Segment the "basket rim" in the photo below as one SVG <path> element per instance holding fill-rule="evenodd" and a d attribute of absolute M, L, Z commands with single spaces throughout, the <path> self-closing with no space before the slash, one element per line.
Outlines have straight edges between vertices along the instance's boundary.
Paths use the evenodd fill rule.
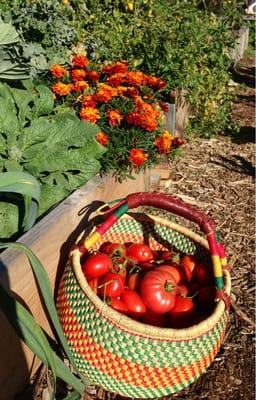
<path fill-rule="evenodd" d="M 107 319 L 112 321 L 113 324 L 117 325 L 122 329 L 139 335 L 146 336 L 157 339 L 176 340 L 184 340 L 193 339 L 212 330 L 220 320 L 224 313 L 228 313 L 225 308 L 224 300 L 219 300 L 212 314 L 206 319 L 197 324 L 187 328 L 179 329 L 157 327 L 139 322 L 127 316 L 116 311 L 101 300 L 93 291 L 87 282 L 82 270 L 80 262 L 80 253 L 78 249 L 74 249 L 69 260 L 80 288 L 99 311 L 101 315 Z M 145 213 L 145 217 L 149 217 L 156 223 L 163 225 L 184 235 L 201 245 L 207 250 L 209 250 L 209 246 L 207 240 L 196 233 L 183 226 L 161 217 L 151 215 Z M 231 292 L 231 279 L 229 271 L 224 270 L 224 290 L 229 296 Z M 132 217 L 126 214 L 121 219 L 127 218 L 131 219 Z M 80 237 L 84 235 L 81 234 L 77 241 L 79 241 Z"/>

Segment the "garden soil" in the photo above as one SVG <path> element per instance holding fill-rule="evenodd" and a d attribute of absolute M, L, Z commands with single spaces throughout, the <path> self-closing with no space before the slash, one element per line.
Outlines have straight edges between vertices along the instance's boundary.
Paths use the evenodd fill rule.
<path fill-rule="evenodd" d="M 171 179 L 165 182 L 164 190 L 173 195 L 177 195 L 185 201 L 199 207 L 215 220 L 217 229 L 221 234 L 229 254 L 229 261 L 232 268 L 232 303 L 230 324 L 223 344 L 216 358 L 205 374 L 185 390 L 171 396 L 162 397 L 163 400 L 171 399 L 180 400 L 197 400 L 201 399 L 214 400 L 253 400 L 255 396 L 255 349 L 254 345 L 255 325 L 255 183 L 255 80 L 255 62 L 253 57 L 244 57 L 237 68 L 233 78 L 232 87 L 237 94 L 232 109 L 233 122 L 237 123 L 241 129 L 236 133 L 230 132 L 209 140 L 192 138 L 186 140 L 181 157 L 170 165 Z M 21 398 L 27 400 L 31 398 L 38 400 L 43 400 L 43 396 L 47 391 L 47 381 L 43 372 L 36 377 L 33 388 L 33 396 Z M 125 398 L 109 393 L 101 389 L 91 388 L 90 393 L 84 395 L 84 399 L 119 400 L 125 400 Z M 67 393 L 67 388 L 59 384 L 57 400 L 63 399 Z"/>

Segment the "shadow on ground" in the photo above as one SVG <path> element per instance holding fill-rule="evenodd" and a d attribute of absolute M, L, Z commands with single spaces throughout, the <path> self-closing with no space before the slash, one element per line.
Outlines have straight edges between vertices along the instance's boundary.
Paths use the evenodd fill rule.
<path fill-rule="evenodd" d="M 231 136 L 233 142 L 237 144 L 255 143 L 255 127 L 251 126 L 241 126 L 241 127 L 238 132 L 232 133 L 228 135 Z"/>
<path fill-rule="evenodd" d="M 234 155 L 229 158 L 223 156 L 219 156 L 220 160 L 216 161 L 214 161 L 215 164 L 220 165 L 230 170 L 232 170 L 238 173 L 248 175 L 254 177 L 255 177 L 255 171 L 256 167 L 250 162 L 245 159 L 244 157 L 238 155 Z"/>
<path fill-rule="evenodd" d="M 249 65 L 243 65 L 243 63 L 235 67 L 232 72 L 232 80 L 238 84 L 237 89 L 236 98 L 234 101 L 234 107 L 232 111 L 232 118 L 233 122 L 239 125 L 240 129 L 236 132 L 225 132 L 225 136 L 226 135 L 230 136 L 233 142 L 237 144 L 255 143 L 255 66 L 251 65 L 252 61 L 249 57 L 244 61 L 249 63 Z"/>
<path fill-rule="evenodd" d="M 233 81 L 237 83 L 246 85 L 248 87 L 254 88 L 255 86 L 255 67 L 249 67 L 245 68 L 241 67 L 238 67 L 238 68 L 232 71 L 232 77 Z"/>

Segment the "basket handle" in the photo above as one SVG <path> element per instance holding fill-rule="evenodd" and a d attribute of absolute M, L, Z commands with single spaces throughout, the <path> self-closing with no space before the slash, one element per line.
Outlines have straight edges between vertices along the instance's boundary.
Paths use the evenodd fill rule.
<path fill-rule="evenodd" d="M 116 223 L 119 218 L 131 209 L 141 206 L 150 206 L 162 209 L 176 214 L 198 224 L 200 228 L 205 234 L 207 238 L 213 266 L 213 271 L 217 293 L 217 297 L 223 298 L 228 308 L 228 300 L 223 290 L 224 286 L 223 273 L 223 267 L 226 262 L 223 257 L 223 253 L 220 249 L 219 243 L 217 243 L 215 232 L 215 225 L 213 220 L 197 208 L 186 203 L 182 200 L 171 195 L 159 192 L 138 192 L 129 195 L 124 199 L 119 202 L 118 206 L 115 206 L 107 212 L 105 221 L 90 235 L 86 238 L 82 247 L 88 249 L 92 247 L 103 235 L 103 234 L 109 230 L 112 225 Z M 79 248 L 81 249 L 81 244 Z"/>
<path fill-rule="evenodd" d="M 126 199 L 129 209 L 135 208 L 141 206 L 150 206 L 158 208 L 174 213 L 187 219 L 198 224 L 202 231 L 207 235 L 215 230 L 215 225 L 212 219 L 211 219 L 198 209 L 197 208 L 186 203 L 180 199 L 164 193 L 158 192 L 137 192 L 139 193 L 134 193 L 127 196 Z"/>

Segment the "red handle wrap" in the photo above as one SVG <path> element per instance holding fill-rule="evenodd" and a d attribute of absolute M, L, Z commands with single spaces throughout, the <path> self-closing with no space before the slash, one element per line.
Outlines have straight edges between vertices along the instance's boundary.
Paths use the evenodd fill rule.
<path fill-rule="evenodd" d="M 207 235 L 215 231 L 215 225 L 212 219 L 211 219 L 199 210 L 196 208 L 184 202 L 180 199 L 167 194 L 156 192 L 139 192 L 128 195 L 126 199 L 130 210 L 139 206 L 150 206 L 162 209 L 174 213 L 198 224 L 203 232 Z"/>

